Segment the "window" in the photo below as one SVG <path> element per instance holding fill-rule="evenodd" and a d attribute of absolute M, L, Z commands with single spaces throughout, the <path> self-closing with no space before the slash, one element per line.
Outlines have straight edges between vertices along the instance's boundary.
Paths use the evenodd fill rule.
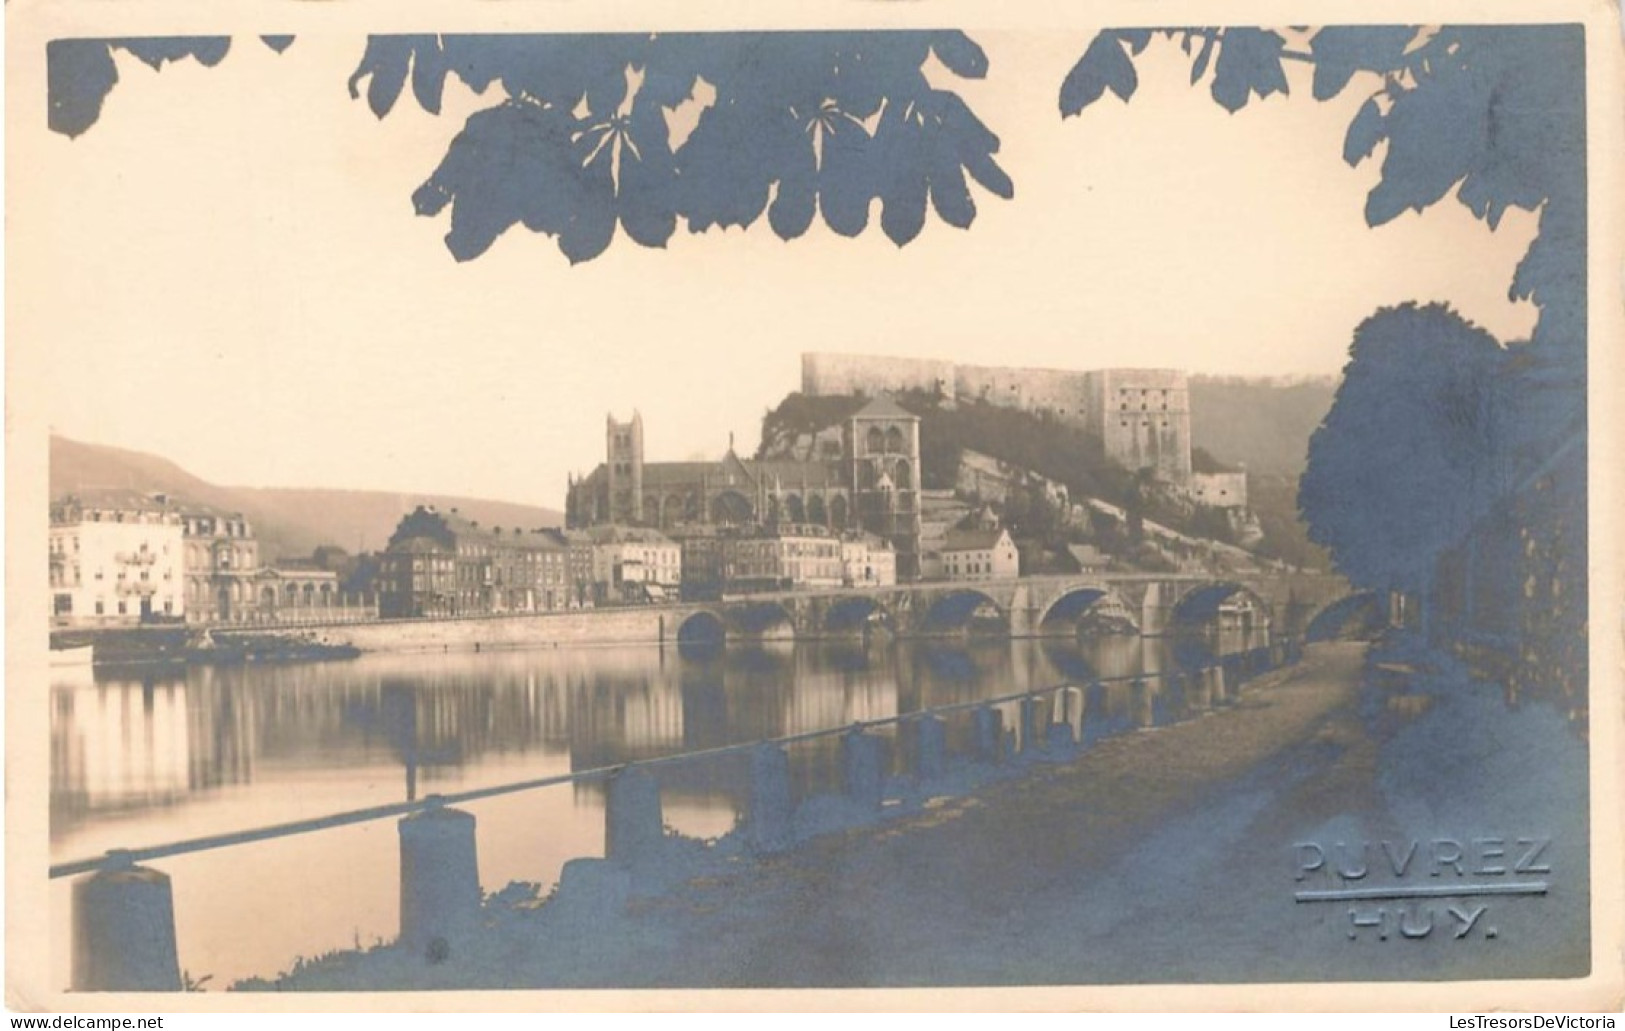
<path fill-rule="evenodd" d="M 99 600 L 95 602 L 94 609 L 95 614 L 99 616 L 104 614 L 104 605 L 103 601 Z"/>
<path fill-rule="evenodd" d="M 117 604 L 117 613 L 120 615 L 126 615 L 127 611 L 126 602 L 120 600 Z"/>

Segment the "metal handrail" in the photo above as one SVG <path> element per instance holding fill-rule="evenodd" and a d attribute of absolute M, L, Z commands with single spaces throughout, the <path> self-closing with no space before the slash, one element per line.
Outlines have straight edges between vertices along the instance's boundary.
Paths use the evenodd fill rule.
<path fill-rule="evenodd" d="M 784 745 L 918 720 L 937 715 L 1007 703 L 1096 684 L 1123 683 L 1181 675 L 1184 671 L 1159 672 L 1096 678 L 1084 684 L 1073 681 L 987 698 L 953 703 L 801 733 L 616 764 L 443 795 L 433 794 L 419 800 L 395 803 L 135 849 L 116 849 L 99 856 L 50 865 L 48 877 L 52 879 L 110 868 L 127 867 L 139 862 L 269 840 L 432 810 L 448 806 L 557 785 L 603 779 L 634 767 L 643 768 L 704 759 L 753 750 L 765 745 Z M 1295 637 L 1281 634 L 1276 640 L 1287 644 Z M 1202 669 L 1224 665 L 1222 659 Z"/>

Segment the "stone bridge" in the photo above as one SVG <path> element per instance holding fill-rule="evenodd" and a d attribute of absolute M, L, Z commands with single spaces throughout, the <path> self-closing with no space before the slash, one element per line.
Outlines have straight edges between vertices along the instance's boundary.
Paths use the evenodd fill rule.
<path fill-rule="evenodd" d="M 1082 619 L 1102 617 L 1131 626 L 1144 636 L 1160 636 L 1226 618 L 1242 629 L 1266 628 L 1277 634 L 1301 636 L 1317 614 L 1350 594 L 1348 582 L 1335 574 L 1269 573 L 1220 577 L 1194 574 L 1109 573 L 972 582 L 940 582 L 751 595 L 709 604 L 680 605 L 666 611 L 680 641 L 792 638 L 804 639 L 859 636 L 878 626 L 902 637 L 955 636 L 978 628 L 1017 637 L 1073 636 Z"/>

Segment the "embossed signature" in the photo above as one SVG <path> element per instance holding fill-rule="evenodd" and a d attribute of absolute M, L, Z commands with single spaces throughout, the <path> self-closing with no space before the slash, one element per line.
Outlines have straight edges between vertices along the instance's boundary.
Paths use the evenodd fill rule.
<path fill-rule="evenodd" d="M 1492 896 L 1544 896 L 1551 887 L 1547 879 L 1531 876 L 1552 873 L 1545 856 L 1551 841 L 1549 837 L 1504 838 L 1484 837 L 1462 841 L 1443 837 L 1425 840 L 1333 842 L 1328 845 L 1312 841 L 1296 843 L 1296 881 L 1302 882 L 1315 875 L 1340 879 L 1342 887 L 1298 890 L 1294 899 L 1299 903 L 1349 902 L 1349 940 L 1371 934 L 1378 940 L 1427 938 L 1439 929 L 1457 940 L 1468 938 L 1477 927 L 1481 939 L 1497 939 L 1500 930 L 1484 919 L 1489 904 L 1459 900 Z M 1442 906 L 1424 904 L 1424 900 L 1450 900 Z M 1394 902 L 1398 905 L 1365 906 L 1370 902 Z M 1422 881 L 1418 878 L 1444 878 L 1448 871 L 1455 878 Z M 1353 885 L 1374 875 L 1373 883 Z"/>

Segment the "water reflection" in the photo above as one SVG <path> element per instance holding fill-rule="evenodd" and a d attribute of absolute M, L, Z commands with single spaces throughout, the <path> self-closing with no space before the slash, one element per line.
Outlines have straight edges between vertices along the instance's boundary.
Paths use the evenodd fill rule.
<path fill-rule="evenodd" d="M 1043 698 L 1028 720 L 1039 735 L 1063 725 L 1082 742 L 1185 717 L 1216 701 L 1204 681 L 1112 681 L 1181 667 L 1185 659 L 1258 646 L 1261 640 L 1211 640 L 1196 651 L 1170 641 L 1107 636 L 1080 640 L 987 640 L 765 645 L 723 649 L 588 649 L 446 655 L 371 655 L 350 662 L 288 666 L 201 667 L 145 673 L 98 671 L 95 678 L 57 684 L 51 691 L 51 852 L 57 861 L 381 804 L 801 733 L 1074 682 L 1077 689 Z M 181 952 L 220 982 L 282 969 L 297 955 L 394 936 L 394 827 L 370 825 L 156 863 L 175 876 Z M 603 785 L 591 781 L 479 803 L 481 880 L 488 891 L 517 879 L 548 883 L 568 858 L 602 854 Z M 746 802 L 742 754 L 657 767 L 668 822 L 682 833 L 711 837 L 728 831 Z M 792 747 L 792 788 L 799 797 L 835 788 L 841 773 L 839 741 L 829 736 Z M 914 746 L 909 734 L 884 730 L 886 763 L 900 773 Z M 948 720 L 949 748 L 969 752 L 971 731 L 968 708 Z M 1015 701 L 999 706 L 1021 748 L 1022 715 Z M 66 883 L 54 884 L 53 904 L 66 926 Z M 257 928 L 251 940 L 240 940 L 244 919 Z"/>
<path fill-rule="evenodd" d="M 832 727 L 1050 686 L 1199 668 L 1255 642 L 1106 636 L 1081 640 L 920 642 L 869 645 L 768 643 L 759 647 L 675 652 L 671 649 L 563 650 L 448 656 L 370 656 L 353 662 L 288 666 L 197 667 L 140 674 L 98 672 L 94 681 L 56 684 L 52 692 L 52 834 L 58 841 L 106 813 L 159 812 L 230 786 L 268 784 L 341 768 L 391 766 L 399 771 L 392 797 L 414 799 L 429 785 L 439 790 L 517 755 L 559 756 L 577 771 Z M 1136 725 L 1166 722 L 1211 703 L 1191 701 L 1207 684 L 1158 678 L 1136 695 L 1131 684 L 1096 685 L 1062 699 L 1085 739 Z"/>

